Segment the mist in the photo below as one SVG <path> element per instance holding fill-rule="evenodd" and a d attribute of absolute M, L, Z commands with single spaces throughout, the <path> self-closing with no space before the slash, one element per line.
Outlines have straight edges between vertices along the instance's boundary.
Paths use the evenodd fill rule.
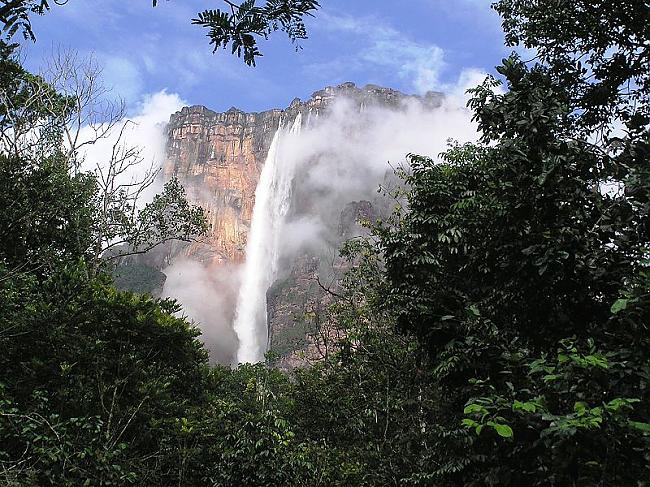
<path fill-rule="evenodd" d="M 305 128 L 299 137 L 291 137 L 286 141 L 283 162 L 295 166 L 293 218 L 288 219 L 285 225 L 283 248 L 283 259 L 290 260 L 301 252 L 327 247 L 333 242 L 338 242 L 338 223 L 340 214 L 346 203 L 365 199 L 381 206 L 378 190 L 381 185 L 397 184 L 393 172 L 397 167 L 408 167 L 407 154 L 425 155 L 435 159 L 447 148 L 450 138 L 462 142 L 476 140 L 477 134 L 469 112 L 459 102 L 459 98 L 454 97 L 435 110 L 414 99 L 408 99 L 395 110 L 380 106 L 365 107 L 362 111 L 351 100 L 341 99 L 335 102 L 328 113 L 312 120 L 311 126 Z"/>
<path fill-rule="evenodd" d="M 436 159 L 447 147 L 450 139 L 463 142 L 477 140 L 476 126 L 471 122 L 471 114 L 464 106 L 464 99 L 455 93 L 434 109 L 414 98 L 408 98 L 399 107 L 367 106 L 360 109 L 358 104 L 343 98 L 337 100 L 323 113 L 304 118 L 309 120 L 298 134 L 285 130 L 280 151 L 277 156 L 284 171 L 293 175 L 291 190 L 291 209 L 281 223 L 278 242 L 279 266 L 276 278 L 281 279 L 286 275 L 292 262 L 306 253 L 323 257 L 335 255 L 342 239 L 339 230 L 340 214 L 347 203 L 366 199 L 376 206 L 390 206 L 378 192 L 380 185 L 395 181 L 393 174 L 394 168 L 407 166 L 407 154 L 425 155 Z M 209 267 L 183 256 L 178 258 L 164 271 L 168 276 L 163 295 L 178 299 L 188 317 L 196 322 L 203 332 L 203 340 L 210 353 L 211 361 L 229 365 L 235 364 L 240 344 L 233 329 L 237 300 L 244 303 L 249 296 L 241 296 L 237 299 L 243 266 Z M 284 124 L 289 127 L 294 120 L 285 120 Z M 254 299 L 265 299 L 262 293 Z M 263 343 L 266 337 L 259 336 L 259 341 Z M 259 327 L 261 333 L 267 331 Z"/>
<path fill-rule="evenodd" d="M 163 270 L 167 277 L 163 290 L 163 296 L 176 299 L 183 307 L 181 315 L 192 320 L 202 331 L 201 340 L 210 352 L 210 362 L 231 365 L 235 363 L 238 342 L 232 326 L 239 279 L 239 271 L 237 266 L 227 266 L 211 267 L 181 256 Z"/>

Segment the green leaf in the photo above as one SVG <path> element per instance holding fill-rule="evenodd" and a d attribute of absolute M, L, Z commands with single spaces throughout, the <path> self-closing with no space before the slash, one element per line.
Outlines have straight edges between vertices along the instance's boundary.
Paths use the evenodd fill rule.
<path fill-rule="evenodd" d="M 500 436 L 506 438 L 511 438 L 513 435 L 513 431 L 511 427 L 507 425 L 503 424 L 495 423 L 493 427 Z"/>
<path fill-rule="evenodd" d="M 512 407 L 513 411 L 521 410 L 534 413 L 535 412 L 537 408 L 535 403 L 531 402 L 523 402 L 516 400 L 515 400 Z"/>
<path fill-rule="evenodd" d="M 585 402 L 579 401 L 574 403 L 574 412 L 578 413 L 580 415 L 584 414 L 586 412 L 586 408 L 587 406 Z"/>
<path fill-rule="evenodd" d="M 634 398 L 616 398 L 606 403 L 605 408 L 609 411 L 615 412 L 622 408 L 631 409 L 633 408 L 632 404 L 640 402 L 640 399 Z"/>
<path fill-rule="evenodd" d="M 473 428 L 477 426 L 478 424 L 477 422 L 469 418 L 465 418 L 462 420 L 462 424 L 466 427 L 469 428 Z"/>
<path fill-rule="evenodd" d="M 551 382 L 556 380 L 560 378 L 560 375 L 556 374 L 548 374 L 543 377 L 544 382 Z"/>
<path fill-rule="evenodd" d="M 628 421 L 628 424 L 634 428 L 643 432 L 647 434 L 650 434 L 650 423 L 639 422 L 633 421 L 629 420 L 631 421 Z"/>
<path fill-rule="evenodd" d="M 629 300 L 627 299 L 621 298 L 614 302 L 614 303 L 611 307 L 611 311 L 613 314 L 617 314 L 621 311 L 626 309 Z"/>
<path fill-rule="evenodd" d="M 475 413 L 482 414 L 487 413 L 487 412 L 486 408 L 480 405 L 476 404 L 470 404 L 464 408 L 464 414 L 471 414 Z"/>

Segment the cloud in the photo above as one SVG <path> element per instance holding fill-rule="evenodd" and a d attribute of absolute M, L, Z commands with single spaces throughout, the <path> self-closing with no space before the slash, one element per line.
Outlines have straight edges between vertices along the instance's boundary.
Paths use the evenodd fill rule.
<path fill-rule="evenodd" d="M 286 235 L 291 244 L 284 244 L 284 253 L 293 254 L 299 250 L 321 248 L 339 240 L 337 235 L 340 213 L 348 202 L 362 200 L 377 201 L 379 185 L 392 178 L 393 169 L 406 165 L 407 154 L 411 153 L 429 156 L 435 159 L 446 149 L 450 137 L 462 142 L 477 140 L 476 126 L 471 121 L 471 112 L 449 99 L 443 106 L 433 110 L 413 98 L 394 110 L 381 106 L 368 106 L 361 112 L 356 104 L 344 99 L 337 100 L 327 114 L 318 118 L 298 135 L 286 134 L 281 156 L 284 166 L 293 168 L 295 173 L 293 201 L 297 205 L 287 222 Z"/>
<path fill-rule="evenodd" d="M 398 77 L 409 85 L 415 93 L 424 94 L 429 91 L 439 91 L 462 99 L 465 90 L 480 83 L 485 77 L 484 71 L 472 67 L 462 68 L 454 81 L 445 81 L 452 67 L 446 60 L 446 51 L 436 44 L 415 41 L 396 29 L 372 17 L 360 18 L 336 15 L 322 12 L 323 24 L 321 28 L 334 33 L 346 33 L 357 37 L 358 49 L 344 58 L 335 58 L 325 63 L 309 65 L 309 70 L 318 72 L 357 71 L 369 71 L 377 67 L 384 71 L 396 73 Z"/>
<path fill-rule="evenodd" d="M 471 95 L 466 91 L 479 85 L 485 80 L 488 75 L 485 71 L 477 68 L 464 68 L 460 73 L 454 82 L 442 84 L 439 89 L 447 96 L 448 103 L 460 106 L 465 106 Z M 493 89 L 499 93 L 503 91 L 500 86 Z"/>
<path fill-rule="evenodd" d="M 115 96 L 124 99 L 131 107 L 147 93 L 168 86 L 187 97 L 199 90 L 204 93 L 203 98 L 209 95 L 210 85 L 243 82 L 247 88 L 252 89 L 259 74 L 243 65 L 241 61 L 228 55 L 214 56 L 206 40 L 204 30 L 191 24 L 191 19 L 206 6 L 199 0 L 160 2 L 156 8 L 152 8 L 151 1 L 127 2 L 120 0 L 105 0 L 100 4 L 85 1 L 71 2 L 61 7 L 54 7 L 47 15 L 34 17 L 34 28 L 40 41 L 29 48 L 35 66 L 48 59 L 49 51 L 45 46 L 50 42 L 56 46 L 70 47 L 78 51 L 82 57 L 94 56 L 104 68 L 103 77 L 107 86 L 112 88 Z M 47 39 L 47 43 L 41 43 L 40 38 Z"/>
<path fill-rule="evenodd" d="M 363 60 L 368 63 L 381 65 L 387 68 L 396 70 L 401 78 L 410 82 L 417 93 L 423 94 L 430 90 L 437 88 L 440 84 L 440 75 L 445 66 L 443 49 L 436 45 L 430 44 L 423 44 L 404 39 L 394 29 L 380 28 L 373 32 L 371 45 L 362 51 L 360 55 Z"/>
<path fill-rule="evenodd" d="M 165 127 L 171 114 L 179 110 L 187 104 L 178 95 L 162 90 L 142 97 L 130 116 L 126 116 L 117 122 L 114 128 L 104 137 L 89 145 L 84 145 L 81 155 L 83 159 L 82 170 L 95 171 L 100 167 L 104 170 L 110 162 L 114 147 L 118 142 L 121 127 L 125 127 L 120 144 L 127 148 L 139 148 L 142 162 L 129 168 L 118 182 L 124 184 L 141 180 L 149 170 L 156 170 L 161 167 L 165 157 L 166 135 Z M 97 128 L 86 126 L 80 130 L 80 141 L 86 141 L 93 140 Z M 143 195 L 140 205 L 150 200 L 161 188 L 161 184 L 153 184 Z"/>
<path fill-rule="evenodd" d="M 321 11 L 321 16 L 323 28 L 331 32 L 342 32 L 355 35 L 360 38 L 359 49 L 354 53 L 346 56 L 344 66 L 362 69 L 372 66 L 393 70 L 401 78 L 410 82 L 412 86 L 417 92 L 422 94 L 438 85 L 441 73 L 445 66 L 443 49 L 434 44 L 417 42 L 409 39 L 397 30 L 373 18 L 368 17 L 362 18 L 334 15 Z"/>
<path fill-rule="evenodd" d="M 100 55 L 99 56 L 103 69 L 102 73 L 105 85 L 128 104 L 134 103 L 141 98 L 144 85 L 144 81 L 141 71 L 134 63 L 123 57 Z"/>

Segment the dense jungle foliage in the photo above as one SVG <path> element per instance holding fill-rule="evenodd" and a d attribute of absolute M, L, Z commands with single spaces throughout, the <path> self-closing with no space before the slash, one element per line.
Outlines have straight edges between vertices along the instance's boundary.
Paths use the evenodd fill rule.
<path fill-rule="evenodd" d="M 61 148 L 61 121 L 67 106 L 63 94 L 49 105 L 29 104 L 32 86 L 51 90 L 17 62 L 11 44 L 0 44 L 1 130 L 48 120 L 29 153 L 4 150 L 0 157 L 0 479 L 2 485 L 260 485 L 370 485 L 471 486 L 476 485 L 645 486 L 650 478 L 650 9 L 646 1 L 499 0 L 493 7 L 501 14 L 508 44 L 536 50 L 535 60 L 526 63 L 513 53 L 473 94 L 469 105 L 483 137 L 478 144 L 452 145 L 439 161 L 413 154 L 396 197 L 402 202 L 389 220 L 374 224 L 370 238 L 348 242 L 342 252 L 353 266 L 338 287 L 326 316 L 309 317 L 340 337 L 324 361 L 288 374 L 262 364 L 231 369 L 209 366 L 196 328 L 174 315 L 175 303 L 115 289 L 107 269 L 92 252 L 100 224 L 94 176 L 76 171 Z M 186 223 L 185 235 L 206 229 L 200 216 L 178 190 L 149 210 L 154 227 L 169 212 Z"/>

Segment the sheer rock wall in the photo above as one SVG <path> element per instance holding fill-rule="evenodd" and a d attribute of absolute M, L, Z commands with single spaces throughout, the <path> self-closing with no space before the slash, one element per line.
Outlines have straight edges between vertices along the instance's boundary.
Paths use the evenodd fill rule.
<path fill-rule="evenodd" d="M 220 114 L 201 106 L 186 107 L 172 115 L 168 127 L 167 157 L 163 169 L 166 179 L 176 175 L 184 186 L 191 201 L 202 206 L 209 212 L 210 234 L 203 242 L 193 244 L 183 250 L 187 254 L 206 263 L 219 264 L 227 262 L 242 262 L 244 258 L 246 239 L 252 217 L 256 185 L 274 134 L 282 120 L 290 124 L 301 111 L 305 123 L 312 117 L 325 115 L 332 101 L 339 97 L 348 97 L 360 106 L 376 104 L 387 106 L 396 106 L 408 96 L 394 90 L 371 85 L 358 89 L 352 82 L 314 92 L 310 99 L 304 102 L 296 98 L 286 110 L 275 109 L 257 113 L 246 113 L 234 108 Z M 429 93 L 424 100 L 434 105 L 440 103 L 441 95 L 437 93 Z"/>
<path fill-rule="evenodd" d="M 200 205 L 207 211 L 211 230 L 201 241 L 190 244 L 171 244 L 158 251 L 158 255 L 148 257 L 159 269 L 178 255 L 184 255 L 210 266 L 221 266 L 244 261 L 247 235 L 250 227 L 258 179 L 274 135 L 281 123 L 291 124 L 300 111 L 303 116 L 303 124 L 326 115 L 334 99 L 345 96 L 360 108 L 377 105 L 397 108 L 409 96 L 391 89 L 370 85 L 358 88 L 352 82 L 316 91 L 307 102 L 296 99 L 284 110 L 274 109 L 258 113 L 246 113 L 233 107 L 222 114 L 200 106 L 186 107 L 172 115 L 168 127 L 167 158 L 163 167 L 164 178 L 177 177 L 184 186 L 191 202 Z M 284 274 L 269 292 L 269 334 L 271 338 L 271 348 L 280 352 L 280 366 L 291 367 L 301 361 L 298 352 L 310 350 L 310 355 L 315 355 L 314 344 L 305 339 L 306 330 L 300 321 L 300 316 L 308 307 L 325 305 L 323 293 L 315 282 L 315 271 L 318 267 L 318 257 L 304 256 L 289 264 Z M 350 207 L 342 208 L 341 225 L 342 239 L 355 222 Z M 430 93 L 419 100 L 434 107 L 442 103 L 441 93 Z M 364 202 L 361 206 L 366 213 L 369 209 Z"/>

